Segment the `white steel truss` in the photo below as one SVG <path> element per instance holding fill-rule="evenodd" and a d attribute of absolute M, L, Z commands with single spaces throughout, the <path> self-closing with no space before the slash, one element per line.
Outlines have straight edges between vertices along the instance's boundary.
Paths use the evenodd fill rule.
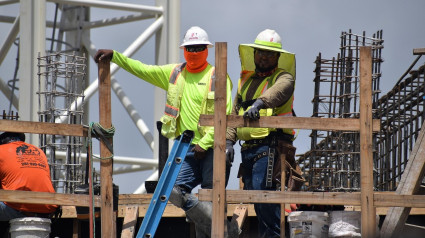
<path fill-rule="evenodd" d="M 123 54 L 131 58 L 150 38 L 155 37 L 155 64 L 165 64 L 179 61 L 179 46 L 168 42 L 178 42 L 180 38 L 180 0 L 155 0 L 155 6 L 108 1 L 87 0 L 0 0 L 0 7 L 19 3 L 19 14 L 15 16 L 0 16 L 0 22 L 12 24 L 6 36 L 4 42 L 0 42 L 0 66 L 19 36 L 19 69 L 20 73 L 19 88 L 19 97 L 12 91 L 0 73 L 0 90 L 9 101 L 0 103 L 1 110 L 8 110 L 12 105 L 20 115 L 20 120 L 29 121 L 38 121 L 37 114 L 36 95 L 37 61 L 38 53 L 45 54 L 46 50 L 46 28 L 52 28 L 56 26 L 56 20 L 46 20 L 46 4 L 53 4 L 62 11 L 62 19 L 58 38 L 63 43 L 58 43 L 56 50 L 60 51 L 62 47 L 76 46 L 92 59 L 97 50 L 95 44 L 90 37 L 90 30 L 94 28 L 107 27 L 120 24 L 149 19 L 154 19 L 153 23 L 144 30 L 126 49 Z M 155 129 L 152 133 L 134 106 L 132 102 L 114 76 L 119 69 L 117 65 L 111 63 L 112 89 L 150 149 L 153 151 L 153 158 L 144 159 L 140 158 L 132 158 L 115 155 L 114 163 L 128 165 L 113 169 L 115 174 L 119 174 L 137 171 L 153 170 L 148 180 L 154 180 L 158 178 L 158 145 L 154 142 L 158 140 L 158 133 Z M 89 9 L 106 9 L 116 11 L 128 11 L 132 14 L 92 21 L 87 17 L 74 17 L 82 8 Z M 165 100 L 165 91 L 155 89 L 154 108 L 154 122 L 160 118 Z M 86 79 L 91 83 L 86 86 L 84 92 L 86 102 L 98 91 L 98 79 L 92 80 Z M 38 143 L 37 135 L 30 135 L 29 142 L 34 144 Z M 144 181 L 134 193 L 145 193 Z M 63 10 L 68 7 L 78 9 L 68 12 Z M 62 117 L 55 121 L 60 124 L 65 121 Z M 56 157 L 64 156 L 58 151 Z M 86 75 L 97 75 L 97 71 Z M 68 36 L 63 40 L 65 31 Z M 76 102 L 79 106 L 82 102 Z"/>

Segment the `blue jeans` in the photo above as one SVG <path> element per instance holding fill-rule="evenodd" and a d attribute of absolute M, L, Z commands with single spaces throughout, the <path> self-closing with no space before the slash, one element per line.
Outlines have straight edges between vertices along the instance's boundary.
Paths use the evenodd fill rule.
<path fill-rule="evenodd" d="M 206 155 L 203 159 L 194 159 L 194 152 L 191 151 L 195 145 L 191 145 L 182 165 L 178 176 L 176 180 L 175 184 L 181 188 L 183 193 L 190 193 L 196 186 L 200 185 L 204 189 L 212 189 L 213 185 L 213 160 L 214 156 L 213 149 L 208 149 Z M 187 202 L 182 206 L 183 210 L 187 211 L 198 203 L 198 199 L 194 196 L 190 196 Z M 229 177 L 231 164 L 227 164 L 226 169 L 226 179 L 225 183 L 227 187 Z"/>
<path fill-rule="evenodd" d="M 254 157 L 258 154 L 269 151 L 269 146 L 265 145 L 255 147 L 241 151 L 242 159 L 242 164 L 244 171 L 243 175 L 244 189 L 247 190 L 276 190 L 276 187 L 268 188 L 265 187 L 268 157 L 268 156 L 263 157 L 254 162 Z M 280 204 L 269 204 L 259 203 L 254 205 L 255 211 L 257 216 L 259 229 L 260 237 L 280 237 Z"/>
<path fill-rule="evenodd" d="M 8 206 L 2 202 L 0 202 L 0 221 L 8 221 L 12 219 L 25 217 L 26 216 L 19 211 L 12 208 Z"/>

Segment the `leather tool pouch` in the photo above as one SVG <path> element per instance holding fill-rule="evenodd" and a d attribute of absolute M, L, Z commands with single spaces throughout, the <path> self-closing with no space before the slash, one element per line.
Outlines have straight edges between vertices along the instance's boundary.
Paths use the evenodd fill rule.
<path fill-rule="evenodd" d="M 281 183 L 281 163 L 284 155 L 286 159 L 285 161 L 286 175 L 286 183 L 287 191 L 299 191 L 305 180 L 302 175 L 302 172 L 298 164 L 296 163 L 295 158 L 296 147 L 292 146 L 292 145 L 285 141 L 279 140 L 277 148 L 278 155 L 276 158 L 273 170 L 273 181 L 279 184 Z"/>

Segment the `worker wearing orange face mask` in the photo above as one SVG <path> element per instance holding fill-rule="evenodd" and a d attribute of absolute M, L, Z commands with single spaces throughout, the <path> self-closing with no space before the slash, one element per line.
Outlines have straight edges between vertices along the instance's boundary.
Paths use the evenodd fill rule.
<path fill-rule="evenodd" d="M 189 130 L 195 132 L 189 152 L 185 158 L 169 200 L 175 205 L 183 209 L 189 219 L 195 222 L 196 231 L 199 237 L 209 236 L 211 232 L 211 202 L 200 201 L 191 193 L 192 189 L 199 185 L 206 189 L 212 189 L 214 131 L 214 127 L 202 127 L 198 125 L 200 114 L 207 114 L 212 115 L 214 111 L 214 67 L 207 62 L 208 48 L 213 47 L 206 32 L 201 28 L 196 26 L 190 28 L 186 33 L 180 48 L 184 50 L 185 63 L 180 64 L 156 65 L 147 65 L 137 60 L 131 59 L 116 51 L 103 49 L 98 51 L 94 58 L 96 63 L 107 58 L 122 68 L 143 80 L 167 91 L 167 98 L 164 114 L 161 119 L 162 125 L 161 134 L 170 139 L 173 139 L 181 135 L 184 131 Z M 231 114 L 232 106 L 231 96 L 232 84 L 229 77 L 227 77 L 227 114 Z M 233 158 L 233 148 L 229 148 L 227 157 L 226 178 L 227 183 Z M 232 233 L 232 228 L 229 227 L 228 232 Z M 239 231 L 235 231 L 236 236 Z"/>

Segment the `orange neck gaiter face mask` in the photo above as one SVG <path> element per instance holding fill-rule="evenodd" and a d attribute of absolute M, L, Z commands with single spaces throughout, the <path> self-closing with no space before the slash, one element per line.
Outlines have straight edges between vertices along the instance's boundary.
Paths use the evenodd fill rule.
<path fill-rule="evenodd" d="M 186 67 L 187 70 L 191 73 L 198 73 L 202 71 L 206 68 L 208 64 L 207 60 L 208 54 L 208 49 L 203 50 L 205 51 L 197 52 L 189 52 L 184 49 L 184 56 L 187 62 Z"/>

